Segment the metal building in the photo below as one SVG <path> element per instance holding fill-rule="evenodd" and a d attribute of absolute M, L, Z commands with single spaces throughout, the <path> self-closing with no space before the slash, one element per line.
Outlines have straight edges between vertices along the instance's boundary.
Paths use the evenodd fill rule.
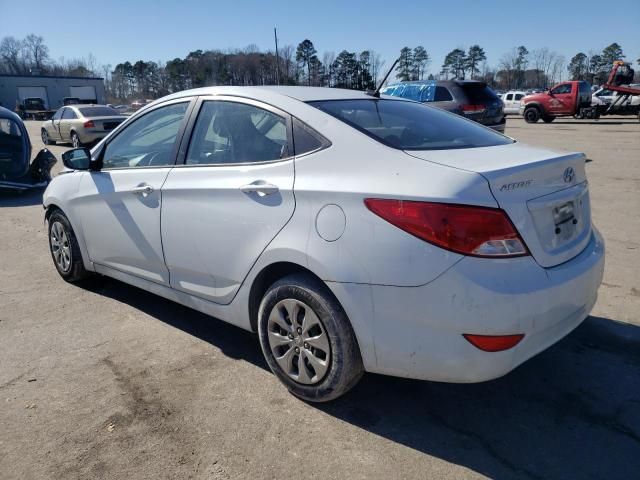
<path fill-rule="evenodd" d="M 32 75 L 10 75 L 0 74 L 0 105 L 13 111 L 18 103 L 26 98 L 35 97 L 44 100 L 45 108 L 54 110 L 62 106 L 64 97 L 75 97 L 80 99 L 82 103 L 95 103 L 102 104 L 106 102 L 103 78 L 94 78 L 63 76 Z"/>

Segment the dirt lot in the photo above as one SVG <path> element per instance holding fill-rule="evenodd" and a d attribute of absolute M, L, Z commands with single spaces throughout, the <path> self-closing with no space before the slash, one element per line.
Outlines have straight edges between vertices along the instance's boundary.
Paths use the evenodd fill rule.
<path fill-rule="evenodd" d="M 40 193 L 0 197 L 0 227 L 3 249 L 0 259 L 0 479 L 173 478 L 216 479 L 301 478 L 375 479 L 408 478 L 638 478 L 640 463 L 640 124 L 629 117 L 590 121 L 559 120 L 551 124 L 528 125 L 518 118 L 508 118 L 507 134 L 531 144 L 586 152 L 593 162 L 588 164 L 594 220 L 607 241 L 607 263 L 604 282 L 593 315 L 564 340 L 500 380 L 476 385 L 448 385 L 367 375 L 351 394 L 328 405 L 307 405 L 288 394 L 268 371 L 253 335 L 132 287 L 107 279 L 83 289 L 60 280 L 48 254 Z M 36 153 L 41 147 L 37 122 L 28 122 Z M 69 147 L 52 147 L 56 155 Z"/>

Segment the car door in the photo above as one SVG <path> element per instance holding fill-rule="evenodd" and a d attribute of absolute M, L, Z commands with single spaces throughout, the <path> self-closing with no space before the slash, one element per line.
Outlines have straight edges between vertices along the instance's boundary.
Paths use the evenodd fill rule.
<path fill-rule="evenodd" d="M 504 98 L 504 109 L 505 113 L 513 113 L 513 106 L 514 108 L 513 102 L 513 98 L 514 94 L 512 93 L 507 93 Z"/>
<path fill-rule="evenodd" d="M 160 232 L 161 188 L 175 162 L 177 148 L 183 132 L 190 103 L 188 98 L 163 104 L 146 112 L 128 124 L 96 152 L 97 160 L 103 164 L 99 171 L 86 172 L 81 180 L 76 204 L 90 260 L 99 265 L 105 266 L 164 285 L 169 285 L 169 273 L 164 262 Z"/>
<path fill-rule="evenodd" d="M 572 113 L 574 109 L 574 105 L 576 100 L 574 95 L 572 93 L 573 84 L 569 83 L 563 83 L 553 88 L 550 92 L 551 97 L 549 101 L 549 112 L 555 114 L 563 114 Z"/>
<path fill-rule="evenodd" d="M 53 116 L 51 120 L 45 123 L 45 127 L 48 135 L 51 140 L 60 140 L 59 126 L 63 112 L 65 109 L 64 107 L 57 110 Z"/>
<path fill-rule="evenodd" d="M 70 141 L 70 132 L 73 121 L 78 118 L 76 112 L 71 108 L 68 107 L 64 109 L 61 119 L 58 123 L 58 130 L 61 141 Z"/>
<path fill-rule="evenodd" d="M 170 172 L 162 188 L 162 242 L 173 288 L 222 304 L 230 303 L 250 269 L 261 253 L 292 216 L 295 205 L 293 192 L 294 168 L 290 116 L 276 109 L 258 102 L 230 97 L 220 97 L 200 99 L 198 116 L 191 131 L 188 148 L 184 147 L 184 161 Z"/>

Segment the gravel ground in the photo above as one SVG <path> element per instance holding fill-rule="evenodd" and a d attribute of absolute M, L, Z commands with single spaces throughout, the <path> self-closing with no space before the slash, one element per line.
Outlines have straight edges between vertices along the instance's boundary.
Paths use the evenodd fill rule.
<path fill-rule="evenodd" d="M 588 165 L 594 220 L 607 241 L 607 262 L 604 281 L 593 315 L 568 337 L 502 379 L 475 385 L 449 385 L 368 375 L 348 396 L 326 405 L 309 405 L 291 396 L 268 371 L 254 335 L 114 280 L 104 279 L 83 288 L 65 283 L 58 276 L 48 254 L 40 192 L 0 196 L 0 229 L 4 252 L 0 255 L 0 479 L 85 479 L 142 478 L 245 479 L 306 477 L 328 479 L 459 478 L 638 478 L 640 467 L 640 313 L 640 123 L 628 117 L 583 121 L 557 119 L 555 123 L 529 125 L 514 117 L 508 119 L 507 134 L 530 144 L 585 152 L 594 161 Z M 28 122 L 36 153 L 41 147 L 38 122 Z M 51 147 L 57 156 L 69 146 Z"/>

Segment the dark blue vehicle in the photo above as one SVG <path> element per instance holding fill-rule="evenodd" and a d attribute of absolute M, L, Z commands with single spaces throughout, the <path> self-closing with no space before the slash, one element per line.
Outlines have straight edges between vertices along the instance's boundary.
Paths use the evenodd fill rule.
<path fill-rule="evenodd" d="M 5 108 L 0 107 L 0 190 L 24 191 L 28 189 L 45 187 L 51 179 L 50 173 L 57 160 L 53 154 L 46 149 L 41 150 L 34 160 L 30 163 L 32 148 L 26 128 L 21 118 L 16 114 Z"/>
<path fill-rule="evenodd" d="M 496 93 L 483 82 L 467 80 L 458 80 L 442 81 L 427 80 L 421 81 L 402 82 L 389 85 L 381 90 L 382 94 L 401 97 L 428 104 L 460 115 L 475 121 L 500 132 L 504 132 L 506 122 L 503 103 Z"/>

